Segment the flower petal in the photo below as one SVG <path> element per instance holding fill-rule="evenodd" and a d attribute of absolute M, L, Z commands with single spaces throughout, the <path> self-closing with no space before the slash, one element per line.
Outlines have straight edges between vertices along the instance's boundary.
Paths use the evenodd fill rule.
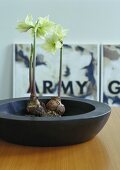
<path fill-rule="evenodd" d="M 32 15 L 27 15 L 26 20 L 25 18 L 25 23 L 28 25 L 32 25 L 33 27 L 33 20 Z"/>
<path fill-rule="evenodd" d="M 54 23 L 50 21 L 49 22 L 49 17 L 48 16 L 43 18 L 41 17 L 39 17 L 38 20 L 38 22 L 39 20 L 38 25 L 34 26 L 36 27 L 37 26 L 36 30 L 37 34 L 37 37 L 42 37 L 46 36 L 48 32 L 50 32 L 54 25 Z"/>
<path fill-rule="evenodd" d="M 34 27 L 30 25 L 28 25 L 24 22 L 19 22 L 18 26 L 17 24 L 17 29 L 22 32 L 26 32 L 30 29 Z"/>
<path fill-rule="evenodd" d="M 55 31 L 58 36 L 60 41 L 64 41 L 63 40 L 66 35 L 68 31 L 65 29 L 63 29 L 61 25 L 57 25 L 55 28 Z"/>

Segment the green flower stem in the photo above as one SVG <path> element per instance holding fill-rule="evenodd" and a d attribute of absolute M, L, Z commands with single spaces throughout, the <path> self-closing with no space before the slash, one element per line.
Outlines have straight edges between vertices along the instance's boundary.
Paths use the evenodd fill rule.
<path fill-rule="evenodd" d="M 33 58 L 33 49 L 32 51 L 33 47 L 31 43 L 31 48 L 30 57 L 30 61 L 29 72 L 29 76 L 30 90 L 31 94 L 32 92 L 32 87 L 33 75 L 32 77 L 33 71 L 33 60 L 32 62 Z"/>
<path fill-rule="evenodd" d="M 61 92 L 62 78 L 62 46 L 60 49 L 60 65 L 59 72 L 59 76 L 58 89 L 58 97 L 61 97 Z"/>
<path fill-rule="evenodd" d="M 34 35 L 33 46 L 33 75 L 32 88 L 32 96 L 35 97 L 36 97 L 36 93 L 35 80 L 35 74 L 36 60 L 36 31 L 34 31 Z"/>

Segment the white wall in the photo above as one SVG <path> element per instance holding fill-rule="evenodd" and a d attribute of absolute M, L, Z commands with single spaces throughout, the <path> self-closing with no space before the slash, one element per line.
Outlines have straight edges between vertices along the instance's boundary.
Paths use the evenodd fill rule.
<path fill-rule="evenodd" d="M 32 14 L 35 19 L 38 16 L 45 16 L 49 14 L 51 19 L 69 29 L 69 34 L 66 39 L 66 42 L 101 43 L 113 42 L 112 43 L 116 42 L 120 43 L 120 0 L 18 0 L 20 1 L 14 0 L 0 0 L 0 99 L 10 98 L 12 95 L 12 52 L 13 54 L 12 47 L 13 42 L 30 42 L 30 39 L 28 35 L 23 33 L 19 33 L 16 29 L 16 24 L 18 20 L 24 19 L 27 14 Z"/>

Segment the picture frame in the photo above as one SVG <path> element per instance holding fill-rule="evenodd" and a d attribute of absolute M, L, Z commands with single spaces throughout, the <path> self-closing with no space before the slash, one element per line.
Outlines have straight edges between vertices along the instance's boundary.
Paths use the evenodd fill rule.
<path fill-rule="evenodd" d="M 100 75 L 99 71 L 100 67 L 100 53 L 98 44 L 92 44 L 72 43 L 68 43 L 63 45 L 63 55 L 62 78 L 62 96 L 68 96 L 66 97 L 72 96 L 76 97 L 96 100 L 100 101 L 100 95 L 99 91 L 100 81 L 99 83 Z M 49 54 L 42 49 L 39 44 L 37 44 L 36 55 L 36 91 L 38 96 L 47 96 L 45 95 L 56 96 L 57 94 L 57 89 L 59 69 L 59 50 L 55 55 Z M 30 96 L 29 87 L 29 62 L 30 48 L 30 44 L 20 43 L 14 43 L 13 46 L 13 98 L 22 97 L 26 97 Z"/>
<path fill-rule="evenodd" d="M 102 72 L 101 81 L 101 101 L 108 104 L 108 105 L 113 106 L 120 106 L 120 81 L 119 77 L 120 67 L 119 65 L 120 61 L 120 44 L 118 43 L 114 44 L 110 43 L 106 44 L 102 44 L 101 47 L 101 74 Z"/>

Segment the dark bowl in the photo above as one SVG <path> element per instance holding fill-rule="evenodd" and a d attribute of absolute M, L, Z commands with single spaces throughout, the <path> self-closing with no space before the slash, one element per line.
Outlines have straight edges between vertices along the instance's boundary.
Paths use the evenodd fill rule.
<path fill-rule="evenodd" d="M 16 99 L 4 100 L 0 102 L 0 137 L 5 140 L 13 143 L 25 145 L 36 146 L 59 146 L 76 144 L 87 141 L 97 135 L 97 134 L 103 127 L 107 121 L 111 112 L 111 108 L 107 105 L 96 101 L 83 99 L 73 98 L 62 98 L 62 103 L 65 105 L 66 109 L 64 116 L 60 117 L 38 117 L 26 115 L 26 107 L 28 98 L 22 98 Z M 46 103 L 50 97 L 41 97 L 40 100 Z"/>

